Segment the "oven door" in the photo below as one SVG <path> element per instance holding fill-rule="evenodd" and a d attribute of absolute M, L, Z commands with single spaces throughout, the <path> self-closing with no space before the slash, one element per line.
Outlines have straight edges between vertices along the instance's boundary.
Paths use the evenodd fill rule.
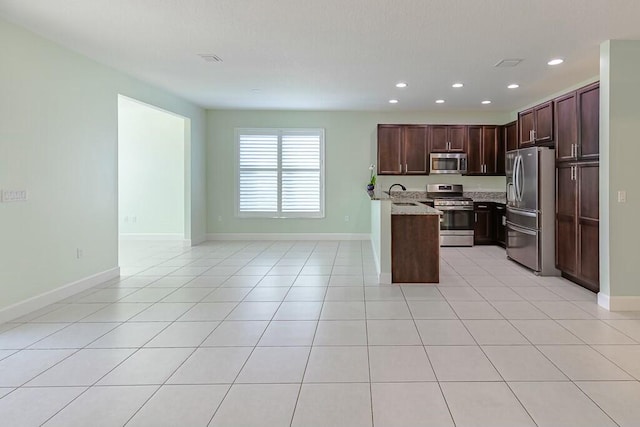
<path fill-rule="evenodd" d="M 435 208 L 443 212 L 441 220 L 440 229 L 442 231 L 473 231 L 474 227 L 474 212 L 472 207 L 467 208 L 461 207 L 453 207 L 449 206 L 445 207 L 442 206 L 438 207 Z"/>

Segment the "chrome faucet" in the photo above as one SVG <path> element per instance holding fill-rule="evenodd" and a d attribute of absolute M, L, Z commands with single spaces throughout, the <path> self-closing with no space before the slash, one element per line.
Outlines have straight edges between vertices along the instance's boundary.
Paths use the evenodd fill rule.
<path fill-rule="evenodd" d="M 390 196 L 391 192 L 391 189 L 396 186 L 400 186 L 402 189 L 402 191 L 406 191 L 406 187 L 404 185 L 397 183 L 390 185 L 388 192 Z"/>

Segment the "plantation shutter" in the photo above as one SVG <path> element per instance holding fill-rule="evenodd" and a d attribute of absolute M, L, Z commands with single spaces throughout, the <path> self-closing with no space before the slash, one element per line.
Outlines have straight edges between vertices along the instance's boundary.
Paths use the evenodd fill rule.
<path fill-rule="evenodd" d="M 242 217 L 324 217 L 323 165 L 324 145 L 324 131 L 320 129 L 237 129 L 238 176 L 238 215 Z"/>

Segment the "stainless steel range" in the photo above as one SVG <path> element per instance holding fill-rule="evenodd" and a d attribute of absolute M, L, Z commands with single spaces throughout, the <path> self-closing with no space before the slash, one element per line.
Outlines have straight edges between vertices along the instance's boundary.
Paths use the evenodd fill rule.
<path fill-rule="evenodd" d="M 434 208 L 441 210 L 443 214 L 440 225 L 440 246 L 473 246 L 474 236 L 474 213 L 473 200 L 467 197 L 463 197 L 463 186 L 459 184 L 427 184 L 427 197 L 432 198 L 434 202 Z"/>

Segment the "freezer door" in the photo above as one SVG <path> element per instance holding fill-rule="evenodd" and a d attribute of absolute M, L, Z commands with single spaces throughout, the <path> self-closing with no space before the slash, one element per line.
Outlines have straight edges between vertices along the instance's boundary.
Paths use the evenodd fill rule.
<path fill-rule="evenodd" d="M 534 147 L 529 149 L 519 150 L 519 161 L 516 162 L 516 171 L 514 172 L 516 183 L 516 190 L 518 198 L 518 203 L 516 207 L 521 209 L 539 211 L 538 200 L 538 175 L 539 167 L 538 148 Z"/>
<path fill-rule="evenodd" d="M 539 227 L 539 213 L 535 211 L 525 210 L 515 208 L 511 207 L 507 207 L 507 220 L 512 223 L 518 226 L 525 228 L 538 229 Z"/>
<path fill-rule="evenodd" d="M 529 268 L 535 271 L 540 271 L 539 244 L 539 232 L 536 230 L 524 228 L 507 221 L 507 253 L 508 257 Z"/>

